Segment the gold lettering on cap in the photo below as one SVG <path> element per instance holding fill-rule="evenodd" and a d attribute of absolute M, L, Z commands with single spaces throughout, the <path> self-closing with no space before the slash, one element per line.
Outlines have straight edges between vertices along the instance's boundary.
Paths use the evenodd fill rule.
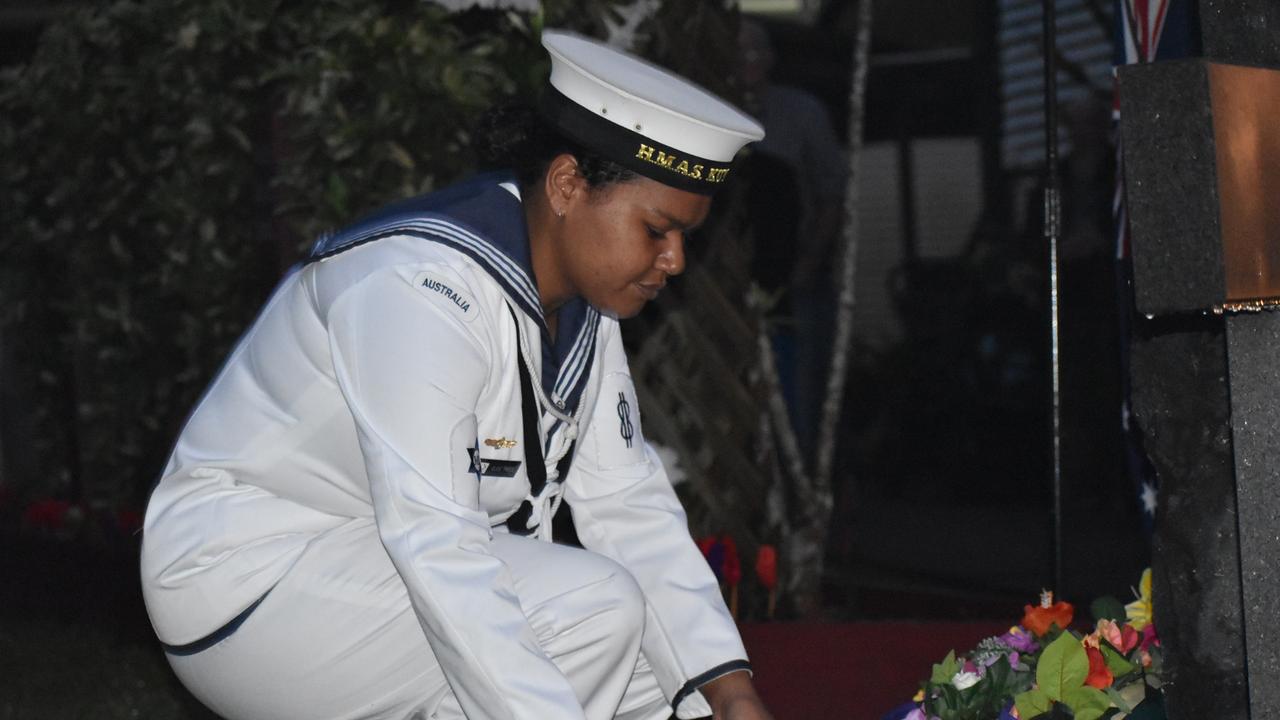
<path fill-rule="evenodd" d="M 702 164 L 690 164 L 689 160 L 684 160 L 675 154 L 670 154 L 641 142 L 635 155 L 636 158 L 654 164 L 692 179 L 716 183 L 720 183 L 725 180 L 729 172 L 730 167 L 707 167 Z"/>

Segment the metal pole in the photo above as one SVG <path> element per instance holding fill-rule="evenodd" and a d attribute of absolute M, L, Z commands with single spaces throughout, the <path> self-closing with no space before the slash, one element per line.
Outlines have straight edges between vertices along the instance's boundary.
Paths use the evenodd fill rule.
<path fill-rule="evenodd" d="M 1057 93 L 1056 70 L 1056 13 L 1055 0 L 1043 0 L 1044 98 L 1046 160 L 1044 204 L 1044 233 L 1049 249 L 1050 313 L 1052 437 L 1052 460 L 1053 588 L 1060 596 L 1066 594 L 1063 582 L 1061 427 L 1060 363 L 1059 348 L 1059 295 L 1058 241 L 1060 237 L 1061 203 L 1058 172 Z"/>

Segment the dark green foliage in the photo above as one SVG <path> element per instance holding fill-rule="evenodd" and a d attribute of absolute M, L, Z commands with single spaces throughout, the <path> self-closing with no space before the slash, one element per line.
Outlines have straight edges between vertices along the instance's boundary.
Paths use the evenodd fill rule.
<path fill-rule="evenodd" d="M 160 2 L 125 1 L 77 13 L 48 30 L 33 61 L 0 77 L 0 225 L 0 326 L 10 359 L 6 383 L 24 383 L 30 442 L 8 441 L 5 454 L 27 456 L 30 477 L 8 477 L 9 486 L 23 496 L 57 494 L 108 505 L 141 503 L 183 418 L 274 284 L 314 237 L 392 199 L 422 192 L 453 180 L 472 169 L 468 127 L 491 104 L 535 94 L 547 67 L 536 37 L 544 22 L 601 36 L 612 2 L 548 2 L 542 16 L 476 9 L 455 14 L 427 1 L 167 0 Z"/>
<path fill-rule="evenodd" d="M 1106 619 L 1118 622 L 1123 622 L 1126 618 L 1126 613 L 1124 604 L 1119 600 L 1112 596 L 1105 596 L 1095 599 L 1090 606 L 1090 611 L 1095 623 L 1099 620 Z"/>

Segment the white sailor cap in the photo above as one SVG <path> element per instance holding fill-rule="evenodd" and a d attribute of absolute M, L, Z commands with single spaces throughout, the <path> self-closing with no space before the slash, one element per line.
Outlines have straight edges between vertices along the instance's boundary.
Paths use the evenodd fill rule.
<path fill-rule="evenodd" d="M 705 89 L 669 71 L 593 40 L 569 32 L 548 30 L 542 33 L 542 43 L 553 61 L 549 82 L 539 105 L 545 118 L 570 139 L 640 174 L 676 188 L 711 195 L 727 179 L 734 157 L 744 145 L 764 138 L 764 130 L 757 121 Z"/>

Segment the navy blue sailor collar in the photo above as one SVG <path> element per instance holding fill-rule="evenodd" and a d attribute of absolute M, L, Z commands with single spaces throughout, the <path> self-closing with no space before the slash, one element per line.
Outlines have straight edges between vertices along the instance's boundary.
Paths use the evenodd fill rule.
<path fill-rule="evenodd" d="M 486 173 L 440 191 L 394 203 L 342 230 L 317 241 L 307 261 L 330 257 L 356 246 L 395 235 L 409 235 L 444 244 L 473 258 L 503 289 L 516 306 L 534 321 L 540 330 L 542 362 L 541 381 L 554 403 L 567 412 L 574 412 L 581 398 L 593 359 L 601 313 L 580 297 L 575 297 L 558 309 L 558 334 L 553 342 L 543 315 L 531 262 L 529 241 L 522 203 L 514 177 L 508 173 Z"/>

